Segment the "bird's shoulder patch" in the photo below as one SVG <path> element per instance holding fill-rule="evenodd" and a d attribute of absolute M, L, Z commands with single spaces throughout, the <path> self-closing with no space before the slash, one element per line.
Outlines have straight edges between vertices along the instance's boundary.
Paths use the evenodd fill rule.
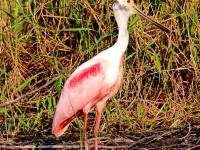
<path fill-rule="evenodd" d="M 69 85 L 71 88 L 75 87 L 79 84 L 81 84 L 84 80 L 89 78 L 90 77 L 95 76 L 103 72 L 103 68 L 101 63 L 99 62 L 100 63 L 96 63 L 92 65 L 91 66 L 86 68 L 82 70 L 72 77 L 70 81 L 69 80 Z"/>
<path fill-rule="evenodd" d="M 96 61 L 102 63 L 108 67 L 109 67 L 109 61 L 107 59 L 101 58 L 97 58 Z"/>

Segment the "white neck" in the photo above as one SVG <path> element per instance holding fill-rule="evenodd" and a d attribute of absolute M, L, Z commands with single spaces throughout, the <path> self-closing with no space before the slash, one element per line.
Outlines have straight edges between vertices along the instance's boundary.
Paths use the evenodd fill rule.
<path fill-rule="evenodd" d="M 115 44 L 116 46 L 120 46 L 119 50 L 123 53 L 124 53 L 128 45 L 129 35 L 127 28 L 129 16 L 126 16 L 121 13 L 115 12 L 114 11 L 115 18 L 117 22 L 118 28 L 118 38 L 116 43 Z"/>

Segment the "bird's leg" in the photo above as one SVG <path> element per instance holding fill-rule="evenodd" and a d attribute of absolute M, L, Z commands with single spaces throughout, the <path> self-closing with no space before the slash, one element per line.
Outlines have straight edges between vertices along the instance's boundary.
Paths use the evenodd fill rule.
<path fill-rule="evenodd" d="M 97 150 L 98 150 L 98 130 L 100 125 L 101 115 L 102 117 L 102 112 L 104 108 L 106 101 L 106 99 L 103 100 L 96 104 L 96 117 L 94 131 L 95 140 L 94 141 L 94 149 Z"/>
<path fill-rule="evenodd" d="M 100 124 L 101 117 L 102 113 L 102 111 L 99 112 L 98 110 L 96 113 L 96 118 L 94 132 L 95 139 L 94 142 L 94 149 L 97 150 L 98 150 L 98 131 Z"/>
<path fill-rule="evenodd" d="M 87 140 L 87 127 L 88 115 L 86 112 L 84 115 L 83 131 L 83 139 L 85 147 L 85 150 L 89 150 L 89 148 Z"/>

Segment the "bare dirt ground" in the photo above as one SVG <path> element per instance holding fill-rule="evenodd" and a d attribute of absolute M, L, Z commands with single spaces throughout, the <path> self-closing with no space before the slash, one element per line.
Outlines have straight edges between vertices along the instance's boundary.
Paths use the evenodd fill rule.
<path fill-rule="evenodd" d="M 143 132 L 139 133 L 128 134 L 124 133 L 115 133 L 111 135 L 106 135 L 106 138 L 101 139 L 101 142 L 99 142 L 99 148 L 103 150 L 109 149 L 113 150 L 114 149 L 118 150 L 122 149 L 127 150 L 127 149 L 134 150 L 147 150 L 145 149 L 151 150 L 155 150 L 160 149 L 164 150 L 173 149 L 183 149 L 196 150 L 200 149 L 200 129 L 198 125 L 188 125 L 190 126 L 180 127 L 166 128 L 148 131 Z M 33 137 L 25 135 L 19 135 L 16 137 L 12 137 L 12 138 L 7 135 L 1 135 L 0 144 L 0 149 L 39 149 L 80 149 L 80 141 L 77 139 L 80 139 L 79 134 L 73 134 L 75 135 L 63 136 L 60 138 L 56 138 L 53 136 L 46 137 L 42 136 L 37 137 Z M 91 150 L 93 146 L 91 141 L 91 143 Z"/>

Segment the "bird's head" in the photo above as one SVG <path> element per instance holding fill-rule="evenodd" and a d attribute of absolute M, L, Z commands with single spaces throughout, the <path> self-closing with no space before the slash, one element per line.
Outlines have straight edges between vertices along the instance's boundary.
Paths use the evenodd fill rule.
<path fill-rule="evenodd" d="M 135 6 L 134 2 L 131 0 L 117 0 L 116 3 L 117 3 L 122 7 L 124 7 L 132 16 L 132 14 L 136 14 L 138 12 L 136 11 L 134 6 Z"/>
<path fill-rule="evenodd" d="M 130 16 L 133 14 L 137 14 L 144 18 L 148 21 L 152 23 L 162 30 L 166 32 L 169 32 L 169 30 L 165 27 L 159 23 L 155 21 L 146 15 L 134 4 L 133 0 L 117 0 L 113 5 L 113 9 L 114 9 L 118 7 L 120 9 L 124 9 L 127 14 L 128 12 L 129 17 Z"/>

